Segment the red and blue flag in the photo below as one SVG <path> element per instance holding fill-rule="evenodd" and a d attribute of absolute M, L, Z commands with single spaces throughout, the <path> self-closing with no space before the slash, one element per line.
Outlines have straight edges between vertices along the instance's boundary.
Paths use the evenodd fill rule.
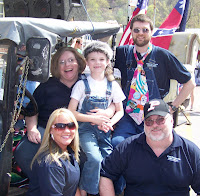
<path fill-rule="evenodd" d="M 179 0 L 178 2 L 169 15 L 163 23 L 159 28 L 153 35 L 151 40 L 154 45 L 159 46 L 163 48 L 168 49 L 170 45 L 171 40 L 174 33 L 180 26 L 181 23 L 181 29 L 185 30 L 186 21 L 188 8 L 189 6 L 189 0 Z M 184 15 L 185 20 L 181 21 L 183 18 Z M 182 23 L 180 22 L 182 21 Z"/>

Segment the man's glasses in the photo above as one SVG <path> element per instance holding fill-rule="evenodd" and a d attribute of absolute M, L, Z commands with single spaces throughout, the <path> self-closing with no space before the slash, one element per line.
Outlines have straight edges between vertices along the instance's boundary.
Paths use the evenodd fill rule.
<path fill-rule="evenodd" d="M 149 29 L 145 28 L 141 29 L 140 28 L 137 28 L 133 29 L 133 31 L 134 33 L 138 33 L 142 30 L 143 33 L 149 33 Z"/>
<path fill-rule="evenodd" d="M 73 130 L 77 127 L 76 126 L 74 122 L 71 122 L 66 124 L 64 123 L 57 123 L 53 125 L 52 124 L 52 128 L 53 128 L 59 131 L 62 131 L 66 129 L 66 126 L 69 130 Z"/>
<path fill-rule="evenodd" d="M 149 119 L 148 118 L 144 121 L 146 126 L 151 126 L 155 123 L 154 122 L 158 125 L 160 125 L 164 124 L 167 118 L 164 117 L 160 117 L 155 120 Z"/>

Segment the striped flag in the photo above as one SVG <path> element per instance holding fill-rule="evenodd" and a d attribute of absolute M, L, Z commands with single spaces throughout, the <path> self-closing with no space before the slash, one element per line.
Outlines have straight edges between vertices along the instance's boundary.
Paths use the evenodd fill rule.
<path fill-rule="evenodd" d="M 183 16 L 184 15 L 184 17 L 188 17 L 187 16 L 186 12 L 185 15 L 184 12 L 189 9 L 187 9 L 189 5 L 189 0 L 179 0 L 178 2 L 171 12 L 167 18 L 159 28 L 153 35 L 151 40 L 154 45 L 159 46 L 163 48 L 168 49 L 170 45 L 171 40 L 174 33 L 179 27 L 179 26 L 181 23 Z M 186 19 L 185 22 L 185 23 L 181 25 L 184 26 L 186 25 Z M 186 1 L 187 3 L 187 8 L 186 5 Z M 182 28 L 184 29 L 183 26 Z"/>
<path fill-rule="evenodd" d="M 138 14 L 146 14 L 149 0 L 138 0 L 138 2 L 137 6 L 133 12 L 132 16 L 128 23 L 124 32 L 119 43 L 119 46 L 124 45 L 129 45 L 127 44 L 131 45 L 133 42 L 131 34 L 130 25 L 130 23 L 133 17 Z"/>

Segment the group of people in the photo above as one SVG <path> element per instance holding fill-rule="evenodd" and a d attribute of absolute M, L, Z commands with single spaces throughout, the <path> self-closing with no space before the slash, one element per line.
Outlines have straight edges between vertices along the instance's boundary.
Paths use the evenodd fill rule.
<path fill-rule="evenodd" d="M 108 44 L 98 41 L 93 41 L 84 48 L 82 56 L 76 49 L 69 47 L 63 47 L 57 50 L 51 60 L 51 71 L 52 77 L 46 82 L 39 85 L 34 92 L 33 95 L 38 105 L 38 113 L 33 116 L 25 118 L 27 129 L 27 133 L 15 151 L 15 158 L 22 170 L 28 177 L 30 181 L 27 195 L 56 195 L 77 196 L 98 195 L 113 196 L 119 194 L 123 191 L 125 196 L 134 195 L 177 195 L 189 195 L 189 186 L 200 196 L 200 149 L 193 143 L 177 135 L 173 129 L 173 119 L 171 115 L 190 93 L 194 86 L 190 74 L 180 62 L 169 51 L 152 45 L 150 41 L 153 29 L 152 21 L 145 15 L 137 15 L 132 20 L 130 26 L 134 45 L 118 47 L 116 51 L 115 67 L 122 71 L 121 88 L 114 78 L 111 63 L 112 51 Z M 184 86 L 180 93 L 170 106 L 162 100 L 169 91 L 169 79 L 175 79 Z M 136 91 L 137 77 L 143 82 L 141 90 L 148 89 L 143 94 Z M 81 75 L 87 65 L 90 70 L 90 76 Z M 86 158 L 83 162 L 78 154 L 81 150 Z M 134 120 L 133 116 L 141 115 L 141 119 Z M 26 109 L 31 110 L 33 106 L 30 102 Z M 140 72 L 139 76 L 135 77 L 136 72 Z"/>

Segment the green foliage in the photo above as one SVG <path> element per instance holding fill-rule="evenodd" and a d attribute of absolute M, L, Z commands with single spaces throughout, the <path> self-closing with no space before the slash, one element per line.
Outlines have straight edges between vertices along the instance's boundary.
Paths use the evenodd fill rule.
<path fill-rule="evenodd" d="M 128 0 L 87 0 L 87 10 L 92 21 L 100 21 L 115 20 L 120 24 L 125 25 L 127 24 L 128 6 Z M 164 21 L 172 10 L 178 1 L 179 0 L 149 0 L 149 4 L 147 12 L 147 14 L 154 22 L 154 17 L 155 19 L 155 27 L 159 27 Z M 200 6 L 200 0 L 190 0 L 190 5 L 188 14 L 188 18 L 186 26 L 186 28 L 200 28 L 200 12 L 199 14 Z M 154 9 L 154 2 L 156 2 L 155 7 Z"/>

